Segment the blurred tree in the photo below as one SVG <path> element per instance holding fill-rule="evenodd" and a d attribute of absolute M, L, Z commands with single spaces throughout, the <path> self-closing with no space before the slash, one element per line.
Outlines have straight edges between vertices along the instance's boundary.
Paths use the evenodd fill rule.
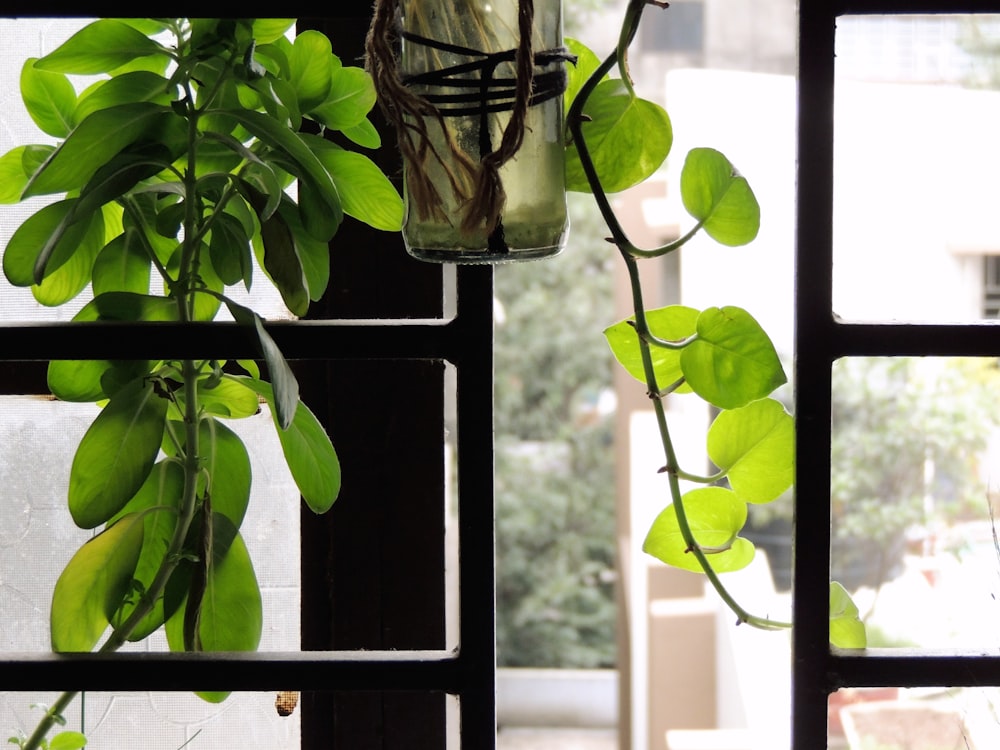
<path fill-rule="evenodd" d="M 502 666 L 571 667 L 611 667 L 615 661 L 614 602 L 615 507 L 612 426 L 611 356 L 601 331 L 613 321 L 613 247 L 601 239 L 606 232 L 588 196 L 569 195 L 572 229 L 568 246 L 558 258 L 496 267 L 496 473 L 499 661 Z"/>
<path fill-rule="evenodd" d="M 952 521 L 983 517 L 988 513 L 987 490 L 980 464 L 997 424 L 993 405 L 1000 380 L 996 360 L 984 358 L 927 359 L 851 357 L 836 361 L 832 374 L 832 442 L 831 447 L 832 559 L 833 577 L 851 590 L 861 585 L 877 586 L 897 575 L 907 535 L 929 534 Z M 791 494 L 768 505 L 751 507 L 751 524 L 745 535 L 768 550 L 779 589 L 790 585 Z"/>
<path fill-rule="evenodd" d="M 1000 15 L 969 15 L 962 18 L 958 30 L 957 45 L 970 56 L 971 64 L 964 82 L 967 86 L 975 88 L 1000 89 Z"/>

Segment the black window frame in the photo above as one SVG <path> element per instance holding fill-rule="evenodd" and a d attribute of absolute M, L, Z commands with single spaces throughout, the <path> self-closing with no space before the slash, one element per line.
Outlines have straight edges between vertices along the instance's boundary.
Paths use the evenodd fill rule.
<path fill-rule="evenodd" d="M 798 130 L 798 168 L 796 248 L 796 386 L 797 452 L 793 600 L 793 659 L 792 750 L 807 750 L 828 746 L 828 695 L 844 687 L 976 687 L 1000 685 L 1000 657 L 977 650 L 876 649 L 846 650 L 829 647 L 829 591 L 831 531 L 830 455 L 831 373 L 834 361 L 843 357 L 878 356 L 997 356 L 1000 352 L 1000 329 L 987 323 L 948 325 L 849 322 L 837 319 L 832 306 L 833 232 L 834 74 L 836 24 L 840 16 L 858 14 L 967 14 L 1000 12 L 1000 1 L 986 0 L 801 0 L 799 11 Z"/>

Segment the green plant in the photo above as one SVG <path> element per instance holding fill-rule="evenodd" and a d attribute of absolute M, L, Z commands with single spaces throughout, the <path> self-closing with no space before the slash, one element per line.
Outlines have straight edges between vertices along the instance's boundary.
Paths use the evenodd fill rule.
<path fill-rule="evenodd" d="M 606 329 L 605 336 L 617 361 L 647 389 L 658 425 L 670 502 L 653 522 L 642 549 L 667 564 L 704 574 L 740 622 L 767 629 L 791 627 L 750 612 L 730 594 L 719 574 L 744 568 L 754 558 L 754 545 L 740 535 L 748 517 L 748 506 L 772 502 L 790 487 L 794 473 L 794 420 L 773 392 L 787 380 L 770 338 L 746 310 L 730 306 L 698 310 L 679 305 L 647 310 L 638 268 L 640 262 L 678 251 L 701 230 L 722 245 L 739 246 L 753 242 L 759 229 L 759 206 L 749 184 L 723 154 L 711 148 L 695 148 L 686 155 L 679 184 L 684 207 L 697 223 L 678 239 L 658 248 L 642 249 L 631 242 L 619 222 L 608 196 L 645 180 L 667 159 L 672 145 L 671 122 L 666 110 L 636 95 L 628 74 L 628 50 L 647 4 L 665 9 L 667 5 L 656 0 L 629 0 L 616 50 L 602 61 L 579 43 L 571 46 L 578 59 L 567 92 L 567 127 L 572 148 L 568 153 L 567 182 L 570 190 L 592 192 L 629 275 L 634 315 Z M 709 475 L 684 469 L 678 461 L 664 403 L 667 395 L 701 398 L 717 412 L 706 436 L 706 456 L 718 470 Z M 843 586 L 833 581 L 830 588 L 830 642 L 843 647 L 864 646 L 866 636 L 857 610 Z M 681 480 L 701 486 L 682 492 Z"/>
<path fill-rule="evenodd" d="M 70 559 L 53 590 L 50 638 L 54 651 L 114 651 L 163 627 L 171 650 L 254 650 L 261 636 L 261 600 L 254 569 L 239 531 L 249 499 L 251 476 L 247 449 L 225 421 L 271 411 L 288 467 L 307 505 L 318 514 L 330 508 L 339 493 L 340 469 L 335 451 L 319 421 L 299 399 L 296 380 L 259 314 L 229 297 L 227 287 L 250 287 L 258 269 L 274 284 L 291 313 L 302 316 L 328 285 L 329 244 L 346 214 L 390 232 L 400 229 L 403 205 L 395 188 L 368 158 L 325 137 L 329 132 L 368 149 L 380 144 L 367 115 L 376 100 L 371 80 L 362 69 L 342 65 L 326 36 L 314 30 L 286 38 L 294 19 L 101 19 L 86 26 L 50 54 L 23 64 L 21 93 L 31 118 L 57 145 L 21 145 L 0 158 L 0 201 L 12 203 L 40 196 L 59 196 L 26 219 L 9 240 L 3 258 L 4 275 L 46 305 L 63 305 L 89 288 L 94 296 L 73 319 L 81 323 L 104 321 L 196 323 L 214 320 L 224 309 L 259 342 L 265 373 L 255 361 L 226 362 L 219 359 L 52 361 L 47 382 L 56 398 L 103 406 L 79 444 L 69 473 L 68 506 L 76 525 L 99 532 Z M 37 749 L 76 693 L 64 693 L 21 747 Z M 66 74 L 100 77 L 78 94 Z M 227 693 L 198 693 L 208 701 L 221 701 Z M 59 734 L 48 745 L 68 748 Z"/>

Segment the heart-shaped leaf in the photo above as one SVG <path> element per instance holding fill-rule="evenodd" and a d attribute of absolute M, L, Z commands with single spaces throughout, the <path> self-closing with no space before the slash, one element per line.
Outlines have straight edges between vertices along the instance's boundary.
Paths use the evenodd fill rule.
<path fill-rule="evenodd" d="M 767 503 L 776 498 L 790 486 L 794 477 L 794 420 L 781 403 L 773 399 L 761 399 L 739 408 L 721 412 L 712 424 L 707 437 L 708 457 L 725 472 L 732 488 L 741 499 L 750 503 Z"/>
<path fill-rule="evenodd" d="M 753 543 L 737 535 L 747 520 L 747 505 L 731 491 L 718 487 L 705 487 L 689 491 L 682 499 L 684 511 L 694 540 L 707 556 L 712 567 L 717 572 L 729 572 L 745 568 L 754 558 Z M 670 565 L 695 572 L 704 572 L 697 558 L 691 551 L 681 532 L 675 505 L 671 504 L 660 513 L 650 527 L 643 545 L 643 551 Z"/>
<path fill-rule="evenodd" d="M 859 610 L 844 587 L 834 580 L 830 585 L 830 597 L 829 601 L 830 619 L 830 645 L 842 648 L 866 648 L 867 640 L 865 625 L 860 619 Z"/>
<path fill-rule="evenodd" d="M 696 331 L 699 313 L 696 309 L 679 305 L 674 305 L 646 312 L 646 319 L 651 332 L 659 338 L 668 341 L 681 341 L 693 335 Z M 615 358 L 631 376 L 645 384 L 646 378 L 642 362 L 638 336 L 632 318 L 615 324 L 603 331 Z M 666 348 L 661 346 L 652 346 L 650 352 L 657 383 L 660 388 L 666 388 L 679 380 L 683 375 L 680 364 L 681 349 Z M 690 387 L 684 385 L 677 392 L 690 392 Z"/>
<path fill-rule="evenodd" d="M 736 307 L 729 306 L 722 308 L 713 307 L 701 312 L 697 322 L 697 339 L 684 349 L 681 355 L 681 366 L 687 381 L 696 393 L 711 404 L 723 409 L 733 409 L 764 397 L 786 382 L 786 377 L 772 342 L 756 320 L 747 311 Z"/>
<path fill-rule="evenodd" d="M 610 193 L 622 191 L 643 181 L 661 167 L 672 147 L 672 131 L 669 117 L 664 109 L 657 104 L 634 96 L 620 79 L 610 79 L 599 83 L 586 102 L 583 113 L 590 119 L 581 126 L 585 144 L 604 191 Z M 571 148 L 566 153 L 566 190 L 592 192 L 576 148 Z"/>
<path fill-rule="evenodd" d="M 713 149 L 697 147 L 689 152 L 682 170 L 680 182 L 682 200 L 686 210 L 699 221 L 706 232 L 719 243 L 730 246 L 744 245 L 752 241 L 759 231 L 760 219 L 759 205 L 748 183 L 723 154 Z"/>

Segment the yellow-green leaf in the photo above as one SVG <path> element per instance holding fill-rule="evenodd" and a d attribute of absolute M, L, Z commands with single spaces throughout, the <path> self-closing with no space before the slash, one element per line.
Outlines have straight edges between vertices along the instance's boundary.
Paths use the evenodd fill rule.
<path fill-rule="evenodd" d="M 92 650 L 109 624 L 113 615 L 128 592 L 143 542 L 143 520 L 138 514 L 125 517 L 83 545 L 70 560 L 57 581 L 53 593 L 50 623 L 52 648 L 58 652 L 86 652 Z"/>

